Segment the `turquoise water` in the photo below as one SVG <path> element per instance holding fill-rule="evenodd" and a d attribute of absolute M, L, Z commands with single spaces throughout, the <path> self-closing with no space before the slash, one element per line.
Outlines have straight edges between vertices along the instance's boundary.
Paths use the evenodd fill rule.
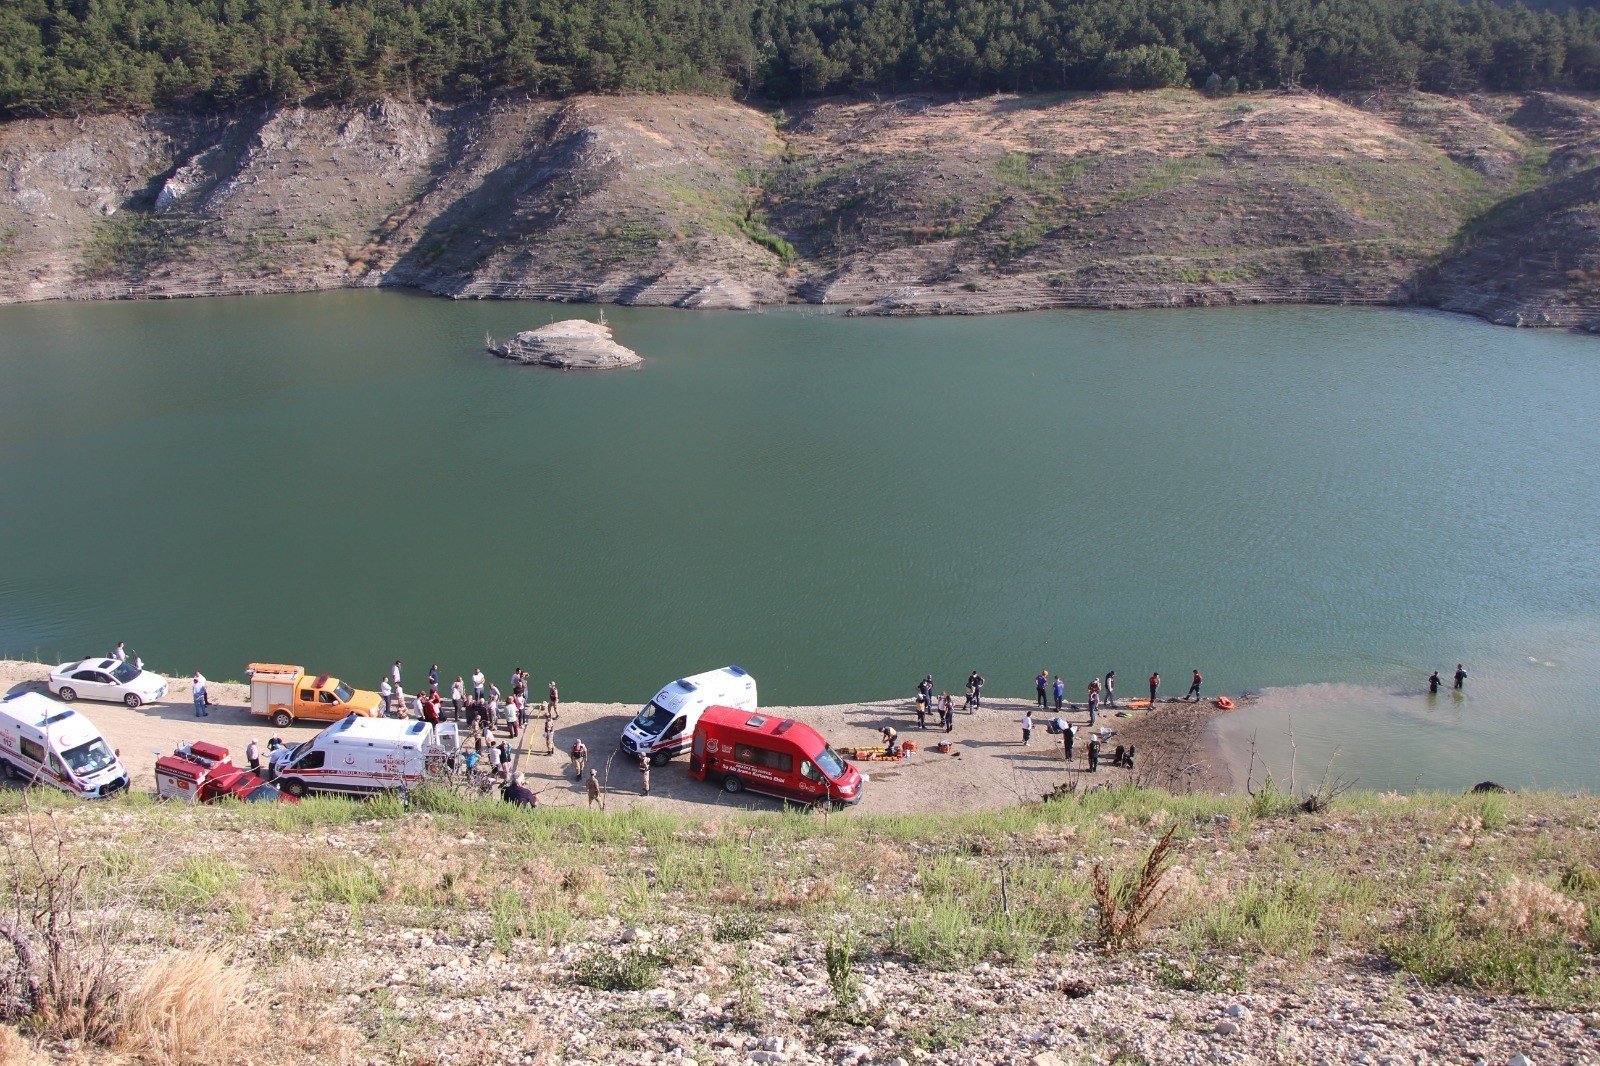
<path fill-rule="evenodd" d="M 768 704 L 823 703 L 908 695 L 924 672 L 955 693 L 974 667 L 997 693 L 1026 694 L 1041 667 L 1082 685 L 1112 668 L 1129 696 L 1158 668 L 1172 694 L 1198 665 L 1209 693 L 1261 691 L 1225 728 L 1285 758 L 1291 719 L 1299 768 L 1333 758 L 1371 787 L 1453 787 L 1485 778 L 1570 788 L 1600 786 L 1600 492 L 1600 341 L 1567 334 L 1512 331 L 1450 316 L 1360 309 L 1278 308 L 878 320 L 791 310 L 743 315 L 607 308 L 618 339 L 648 357 L 642 370 L 586 375 L 512 366 L 482 354 L 483 339 L 598 309 L 441 301 L 378 291 L 162 303 L 60 304 L 0 308 L 0 651 L 49 659 L 103 651 L 122 639 L 159 669 L 239 678 L 250 659 L 302 662 L 370 687 L 397 656 L 414 681 L 435 661 L 449 678 L 478 666 L 500 679 L 522 664 L 572 699 L 642 701 L 668 679 L 734 661 L 751 669 Z M 1429 669 L 1472 673 L 1462 701 L 1421 695 Z"/>

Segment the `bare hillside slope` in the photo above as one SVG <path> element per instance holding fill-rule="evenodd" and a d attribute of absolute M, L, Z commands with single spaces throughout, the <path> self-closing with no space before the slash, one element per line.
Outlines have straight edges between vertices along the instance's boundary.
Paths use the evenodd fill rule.
<path fill-rule="evenodd" d="M 388 99 L 367 106 L 246 113 L 210 120 L 170 115 L 14 122 L 0 128 L 0 300 L 177 296 L 393 284 L 459 298 L 523 298 L 734 308 L 801 299 L 890 314 L 1272 302 L 1428 304 L 1517 324 L 1585 326 L 1600 320 L 1593 166 L 1600 155 L 1600 110 L 1587 100 L 1549 94 L 1454 99 L 1411 93 L 1374 96 L 1354 104 L 1301 93 L 1219 98 L 1169 89 L 1160 92 L 816 103 L 785 117 L 713 97 L 659 96 L 505 99 L 451 108 Z"/>

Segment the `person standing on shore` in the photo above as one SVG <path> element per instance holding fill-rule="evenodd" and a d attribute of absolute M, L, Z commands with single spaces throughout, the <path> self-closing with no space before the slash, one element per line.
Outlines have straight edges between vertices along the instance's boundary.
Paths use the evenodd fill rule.
<path fill-rule="evenodd" d="M 1065 688 L 1065 684 L 1059 675 L 1055 675 L 1053 683 L 1054 710 L 1058 716 L 1062 710 Z"/>
<path fill-rule="evenodd" d="M 929 708 L 923 697 L 920 688 L 914 700 L 918 729 L 926 731 L 926 719 Z"/>
<path fill-rule="evenodd" d="M 586 785 L 586 790 L 588 798 L 588 805 L 592 807 L 598 805 L 604 811 L 604 804 L 602 796 L 603 791 L 598 776 L 598 769 L 590 769 Z"/>
<path fill-rule="evenodd" d="M 1428 679 L 1429 695 L 1436 695 L 1441 687 L 1442 682 L 1438 671 L 1433 671 Z"/>
<path fill-rule="evenodd" d="M 1065 761 L 1070 763 L 1073 759 L 1076 734 L 1077 730 L 1075 725 L 1068 723 L 1062 731 Z"/>
<path fill-rule="evenodd" d="M 1042 670 L 1040 674 L 1035 678 L 1036 686 L 1037 704 L 1040 709 L 1047 709 L 1047 687 L 1051 678 L 1048 670 Z"/>
<path fill-rule="evenodd" d="M 969 675 L 968 686 L 970 698 L 970 705 L 974 708 L 981 707 L 981 690 L 986 680 L 975 670 Z"/>
<path fill-rule="evenodd" d="M 1096 723 L 1100 697 L 1100 685 L 1099 678 L 1094 678 L 1087 687 L 1087 699 L 1089 714 L 1089 724 L 1092 728 Z"/>
<path fill-rule="evenodd" d="M 125 649 L 125 642 L 118 641 L 110 657 L 119 662 L 125 662 L 127 659 L 127 653 Z"/>
<path fill-rule="evenodd" d="M 548 685 L 548 711 L 549 717 L 553 719 L 557 716 L 557 712 L 559 700 L 559 693 L 555 682 L 551 680 Z"/>
<path fill-rule="evenodd" d="M 439 669 L 438 664 L 432 664 L 428 672 L 429 681 L 432 688 L 436 690 L 439 682 Z"/>
<path fill-rule="evenodd" d="M 253 772 L 260 772 L 260 750 L 258 742 L 254 737 L 249 742 L 246 749 L 245 754 L 248 767 Z"/>
<path fill-rule="evenodd" d="M 1203 677 L 1198 669 L 1194 669 L 1192 679 L 1191 685 L 1185 698 L 1187 700 L 1191 699 L 1195 701 L 1199 701 Z"/>
<path fill-rule="evenodd" d="M 458 675 L 451 687 L 451 700 L 453 711 L 453 720 L 460 721 L 465 701 L 465 688 L 463 678 Z"/>
<path fill-rule="evenodd" d="M 209 703 L 206 679 L 200 671 L 196 670 L 191 679 L 193 703 L 196 717 L 202 717 L 209 716 L 209 711 L 206 709 Z"/>
<path fill-rule="evenodd" d="M 650 793 L 650 781 L 651 767 L 648 755 L 641 754 L 639 758 L 639 770 L 641 777 L 641 791 L 642 795 L 648 797 Z"/>
<path fill-rule="evenodd" d="M 575 779 L 582 779 L 588 756 L 588 751 L 582 740 L 578 739 L 573 744 L 570 753 L 575 773 Z"/>
<path fill-rule="evenodd" d="M 385 717 L 390 717 L 393 692 L 389 677 L 381 679 L 378 691 L 383 704 L 383 713 Z"/>
<path fill-rule="evenodd" d="M 1153 710 L 1156 702 L 1161 679 L 1159 672 L 1153 672 L 1149 679 L 1150 704 Z"/>
<path fill-rule="evenodd" d="M 1115 670 L 1110 670 L 1105 675 L 1105 705 L 1109 708 L 1116 708 L 1114 692 L 1115 682 Z"/>
<path fill-rule="evenodd" d="M 946 733 L 953 731 L 954 715 L 953 701 L 947 692 L 946 692 L 941 694 L 940 705 L 943 729 Z"/>
<path fill-rule="evenodd" d="M 554 730 L 553 719 L 547 716 L 545 719 L 544 730 L 544 734 L 545 754 L 552 756 L 555 754 L 555 747 L 553 738 Z"/>
<path fill-rule="evenodd" d="M 1031 712 L 1025 711 L 1021 720 L 1022 736 L 1022 742 L 1023 746 L 1030 746 L 1033 723 Z"/>
<path fill-rule="evenodd" d="M 484 693 L 484 686 L 485 678 L 480 668 L 475 668 L 471 677 L 474 695 L 475 699 L 481 701 Z"/>
<path fill-rule="evenodd" d="M 402 665 L 401 660 L 397 659 L 391 669 L 391 675 L 395 688 L 399 691 L 401 684 L 401 669 Z"/>
<path fill-rule="evenodd" d="M 1462 690 L 1464 687 L 1464 682 L 1468 675 L 1464 668 L 1463 664 L 1458 663 L 1454 675 L 1454 690 Z"/>
<path fill-rule="evenodd" d="M 1099 739 L 1092 736 L 1087 748 L 1088 770 L 1092 773 L 1097 773 L 1098 769 L 1100 753 L 1100 744 Z"/>

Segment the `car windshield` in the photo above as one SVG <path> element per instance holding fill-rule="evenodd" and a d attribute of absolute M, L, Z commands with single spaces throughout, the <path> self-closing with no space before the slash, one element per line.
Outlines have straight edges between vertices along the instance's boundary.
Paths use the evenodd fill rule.
<path fill-rule="evenodd" d="M 141 671 L 131 663 L 125 661 L 118 664 L 112 672 L 112 676 L 118 683 L 127 684 L 133 681 L 140 676 Z"/>
<path fill-rule="evenodd" d="M 243 797 L 245 802 L 274 802 L 280 799 L 280 792 L 275 786 L 268 784 L 262 784 Z"/>
<path fill-rule="evenodd" d="M 674 717 L 673 713 L 661 707 L 652 700 L 638 715 L 633 723 L 636 728 L 646 735 L 652 736 L 660 734 L 670 723 Z"/>
<path fill-rule="evenodd" d="M 62 759 L 73 774 L 80 777 L 91 775 L 112 765 L 115 761 L 115 756 L 103 739 L 98 737 L 92 741 L 68 750 L 62 753 Z"/>
<path fill-rule="evenodd" d="M 816 766 L 831 780 L 838 780 L 845 772 L 846 767 L 844 762 L 833 750 L 830 746 L 825 745 L 815 758 Z"/>
<path fill-rule="evenodd" d="M 333 691 L 334 695 L 340 703 L 350 703 L 354 695 L 354 691 L 346 683 L 340 682 Z"/>

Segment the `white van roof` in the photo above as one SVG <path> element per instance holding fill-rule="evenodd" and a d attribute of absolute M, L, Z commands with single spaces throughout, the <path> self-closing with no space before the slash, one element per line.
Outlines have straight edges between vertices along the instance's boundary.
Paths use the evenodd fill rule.
<path fill-rule="evenodd" d="M 99 730 L 83 715 L 65 704 L 36 692 L 27 691 L 7 696 L 0 704 L 0 710 L 19 725 L 49 733 L 61 749 L 71 748 L 101 736 Z"/>
<path fill-rule="evenodd" d="M 348 740 L 354 742 L 380 742 L 421 745 L 428 740 L 431 728 L 427 722 L 416 720 L 375 718 L 363 717 L 351 714 L 330 726 L 323 732 L 329 741 Z"/>
<path fill-rule="evenodd" d="M 742 667 L 730 665 L 719 669 L 681 678 L 666 686 L 655 695 L 653 702 L 669 712 L 675 712 L 686 703 L 693 702 L 707 705 L 722 702 L 739 693 L 754 690 L 754 681 Z"/>

